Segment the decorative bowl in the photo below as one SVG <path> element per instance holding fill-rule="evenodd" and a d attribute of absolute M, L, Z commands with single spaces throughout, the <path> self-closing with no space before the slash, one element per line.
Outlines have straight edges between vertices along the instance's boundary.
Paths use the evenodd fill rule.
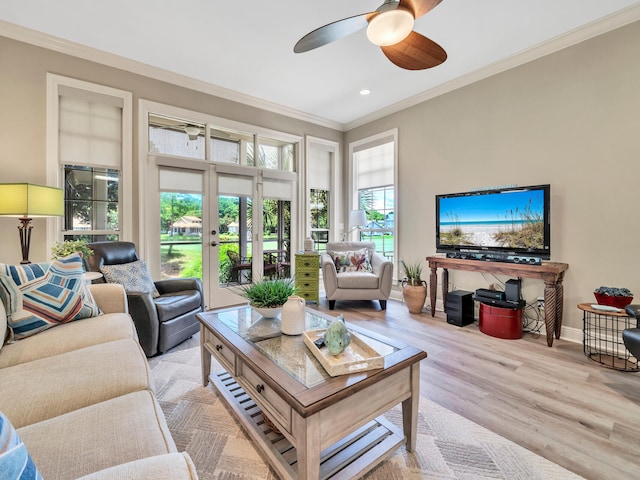
<path fill-rule="evenodd" d="M 613 296 L 600 293 L 594 292 L 594 295 L 599 305 L 603 305 L 610 306 L 618 308 L 623 308 L 630 304 L 633 300 L 634 296 Z"/>
<path fill-rule="evenodd" d="M 263 307 L 258 307 L 252 306 L 253 309 L 259 313 L 262 317 L 267 318 L 276 318 L 281 314 L 282 308 L 283 307 L 269 307 L 271 308 Z"/>

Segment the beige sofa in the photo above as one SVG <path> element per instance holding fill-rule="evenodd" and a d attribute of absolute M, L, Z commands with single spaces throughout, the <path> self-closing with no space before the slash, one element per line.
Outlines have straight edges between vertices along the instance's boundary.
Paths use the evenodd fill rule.
<path fill-rule="evenodd" d="M 91 291 L 103 314 L 98 316 L 54 327 L 22 340 L 4 345 L 0 351 L 0 411 L 4 412 L 16 429 L 44 479 L 194 479 L 198 476 L 188 454 L 178 452 L 155 394 L 146 357 L 137 340 L 136 330 L 128 313 L 125 292 L 119 284 L 91 285 Z M 5 326 L 5 310 L 0 301 L 0 325 Z"/>
<path fill-rule="evenodd" d="M 328 242 L 326 246 L 326 253 L 321 254 L 321 266 L 326 296 L 329 301 L 330 310 L 334 309 L 336 300 L 378 300 L 382 310 L 386 310 L 386 303 L 392 289 L 393 263 L 375 251 L 375 242 L 353 242 Z M 371 271 L 344 271 L 338 272 L 335 263 L 335 255 L 340 253 L 357 252 L 367 249 Z"/>

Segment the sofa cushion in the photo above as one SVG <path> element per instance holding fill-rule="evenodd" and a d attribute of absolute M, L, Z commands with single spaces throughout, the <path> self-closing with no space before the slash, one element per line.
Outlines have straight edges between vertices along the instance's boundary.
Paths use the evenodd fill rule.
<path fill-rule="evenodd" d="M 11 340 L 24 338 L 54 326 L 75 320 L 99 315 L 100 311 L 82 277 L 83 273 L 82 257 L 78 252 L 49 263 L 18 265 L 0 264 L 0 295 L 8 316 L 8 325 L 11 331 Z"/>
<path fill-rule="evenodd" d="M 32 457 L 45 479 L 72 479 L 120 464 L 163 454 L 177 452 L 176 446 L 172 438 L 162 411 L 153 394 L 149 391 L 139 391 L 101 402 L 19 429 L 18 432 L 28 447 Z M 162 475 L 155 477 L 137 477 L 140 478 L 166 478 Z"/>
<path fill-rule="evenodd" d="M 108 480 L 141 479 L 184 480 L 195 480 L 198 478 L 195 467 L 189 455 L 185 452 L 172 453 L 146 458 L 139 460 L 122 464 L 82 477 L 77 480 Z"/>
<path fill-rule="evenodd" d="M 187 291 L 174 292 L 163 294 L 154 300 L 158 315 L 159 321 L 162 323 L 166 321 L 174 319 L 181 315 L 197 310 L 201 310 L 201 295 L 199 291 L 195 290 L 185 290 Z"/>
<path fill-rule="evenodd" d="M 370 254 L 367 248 L 353 251 L 331 251 L 327 253 L 332 257 L 337 273 L 358 271 L 365 272 L 371 272 L 372 270 L 370 260 Z"/>
<path fill-rule="evenodd" d="M 146 358 L 138 342 L 132 339 L 123 339 L 91 346 L 54 356 L 0 369 L 0 411 L 4 411 L 16 428 L 42 421 L 86 406 L 135 391 L 153 388 Z"/>
<path fill-rule="evenodd" d="M 25 445 L 7 417 L 0 411 L 0 477 L 4 479 L 19 480 L 42 480 L 42 477 L 35 465 Z"/>
<path fill-rule="evenodd" d="M 364 272 L 346 272 L 337 274 L 337 284 L 339 289 L 375 289 L 379 288 L 379 277 L 372 273 Z"/>
<path fill-rule="evenodd" d="M 42 332 L 25 340 L 11 343 L 5 346 L 0 355 L 0 368 L 3 368 L 68 352 L 93 345 L 126 338 L 137 339 L 137 334 L 130 316 L 124 313 L 112 313 L 86 319 L 81 322 L 71 322 Z"/>
<path fill-rule="evenodd" d="M 123 285 L 126 292 L 151 293 L 155 298 L 159 295 L 151 276 L 150 272 L 146 264 L 142 259 L 129 263 L 109 265 L 104 265 L 100 266 L 100 270 L 108 283 L 117 283 Z"/>

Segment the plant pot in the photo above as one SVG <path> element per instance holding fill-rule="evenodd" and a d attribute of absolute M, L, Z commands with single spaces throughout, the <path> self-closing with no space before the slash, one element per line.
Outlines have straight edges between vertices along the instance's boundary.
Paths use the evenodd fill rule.
<path fill-rule="evenodd" d="M 262 317 L 271 319 L 272 318 L 277 318 L 280 314 L 282 310 L 282 307 L 258 307 L 252 306 L 252 308 L 258 312 Z"/>
<path fill-rule="evenodd" d="M 403 280 L 402 285 L 403 299 L 410 313 L 421 313 L 424 307 L 427 295 L 427 284 L 424 280 L 418 285 L 413 285 Z"/>

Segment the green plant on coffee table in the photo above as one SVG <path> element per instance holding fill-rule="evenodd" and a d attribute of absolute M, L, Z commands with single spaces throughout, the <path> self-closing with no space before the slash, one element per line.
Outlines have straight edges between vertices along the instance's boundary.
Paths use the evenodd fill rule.
<path fill-rule="evenodd" d="M 269 308 L 280 307 L 286 303 L 288 297 L 297 293 L 292 279 L 287 278 L 285 279 L 263 280 L 244 287 L 242 289 L 242 295 L 247 298 L 252 306 L 260 308 Z"/>
<path fill-rule="evenodd" d="M 88 247 L 88 242 L 84 240 L 66 240 L 62 242 L 56 242 L 51 248 L 52 259 L 56 259 L 61 258 L 76 252 L 80 252 L 84 260 L 85 259 L 94 254 L 94 251 Z"/>
<path fill-rule="evenodd" d="M 407 283 L 411 285 L 417 286 L 422 285 L 422 277 L 421 279 L 422 267 L 421 262 L 417 261 L 415 262 L 407 263 L 401 259 L 400 262 L 402 266 Z"/>

